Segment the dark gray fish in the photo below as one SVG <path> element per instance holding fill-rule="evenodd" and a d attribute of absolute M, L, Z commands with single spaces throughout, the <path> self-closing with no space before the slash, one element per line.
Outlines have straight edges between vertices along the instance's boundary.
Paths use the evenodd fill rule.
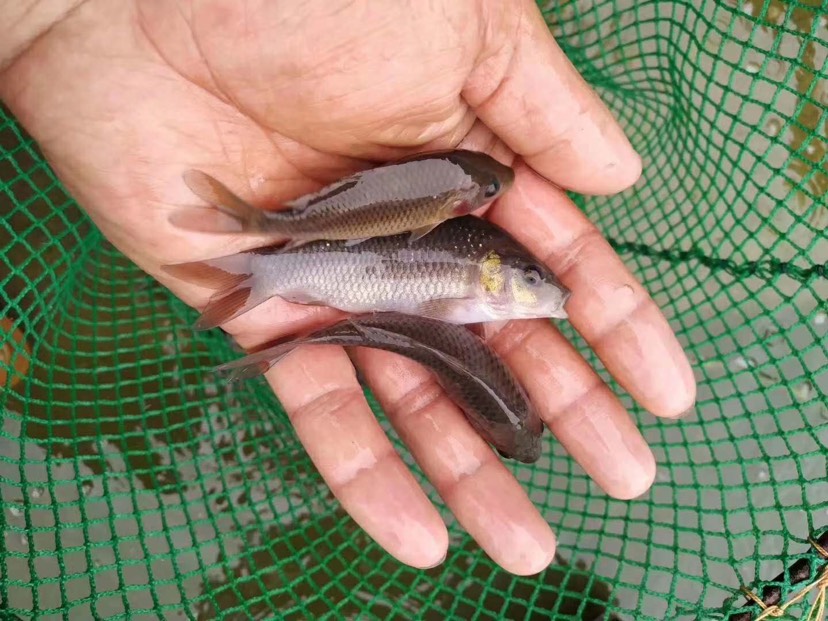
<path fill-rule="evenodd" d="M 342 239 L 357 243 L 369 237 L 410 232 L 413 240 L 424 236 L 442 221 L 467 214 L 493 201 L 512 185 L 514 171 L 484 153 L 464 150 L 450 150 L 419 154 L 346 177 L 316 192 L 285 203 L 286 210 L 274 211 L 255 208 L 247 203 L 214 178 L 201 171 L 191 170 L 184 174 L 185 183 L 197 196 L 216 207 L 211 210 L 192 208 L 178 210 L 170 216 L 170 221 L 180 228 L 202 232 L 274 234 L 291 238 L 293 243 L 323 239 Z"/>
<path fill-rule="evenodd" d="M 502 455 L 526 463 L 532 463 L 540 457 L 543 425 L 524 390 L 508 368 L 482 339 L 464 327 L 435 320 L 395 313 L 379 313 L 347 319 L 304 337 L 280 343 L 219 367 L 217 371 L 232 371 L 230 379 L 244 379 L 261 375 L 299 346 L 326 344 L 365 347 L 394 352 L 416 361 L 431 370 L 442 387 L 462 410 L 475 430 Z"/>
<path fill-rule="evenodd" d="M 354 314 L 383 311 L 395 311 L 457 323 L 468 323 L 527 318 L 567 318 L 564 307 L 570 293 L 544 264 L 502 229 L 488 221 L 474 216 L 465 216 L 445 221 L 426 237 L 413 241 L 405 234 L 371 238 L 355 246 L 343 241 L 316 241 L 289 248 L 264 247 L 214 259 L 164 266 L 165 271 L 179 278 L 217 290 L 204 310 L 195 327 L 205 329 L 220 325 L 250 310 L 273 296 L 297 303 L 324 305 Z"/>

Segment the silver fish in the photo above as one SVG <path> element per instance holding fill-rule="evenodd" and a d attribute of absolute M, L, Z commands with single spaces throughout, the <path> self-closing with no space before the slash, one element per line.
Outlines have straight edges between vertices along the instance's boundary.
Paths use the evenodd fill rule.
<path fill-rule="evenodd" d="M 180 209 L 171 214 L 170 221 L 179 228 L 204 232 L 273 234 L 290 238 L 293 243 L 323 239 L 344 239 L 356 243 L 370 237 L 410 232 L 412 240 L 424 236 L 442 221 L 467 214 L 493 201 L 510 187 L 514 179 L 514 171 L 486 154 L 467 150 L 451 150 L 422 153 L 346 177 L 316 192 L 285 203 L 284 210 L 265 210 L 251 206 L 214 178 L 201 171 L 191 170 L 184 174 L 185 183 L 198 197 L 216 207 L 210 210 L 195 208 Z"/>
<path fill-rule="evenodd" d="M 422 364 L 431 370 L 442 387 L 464 413 L 474 429 L 502 455 L 526 463 L 532 463 L 540 457 L 543 424 L 524 390 L 508 368 L 482 339 L 464 327 L 430 319 L 394 313 L 380 313 L 350 318 L 301 338 L 280 343 L 218 367 L 219 372 L 230 371 L 232 380 L 254 377 L 264 373 L 299 346 L 321 344 L 368 347 L 397 353 Z"/>
<path fill-rule="evenodd" d="M 471 215 L 445 221 L 426 237 L 411 242 L 406 234 L 371 238 L 358 245 L 349 245 L 343 241 L 316 241 L 290 248 L 264 247 L 214 259 L 164 266 L 165 271 L 178 278 L 217 290 L 196 324 L 197 329 L 213 328 L 239 316 L 275 295 L 294 303 L 322 305 L 353 313 L 394 311 L 462 324 L 521 318 L 568 318 L 564 307 L 571 294 L 541 261 L 502 229 L 487 220 Z"/>

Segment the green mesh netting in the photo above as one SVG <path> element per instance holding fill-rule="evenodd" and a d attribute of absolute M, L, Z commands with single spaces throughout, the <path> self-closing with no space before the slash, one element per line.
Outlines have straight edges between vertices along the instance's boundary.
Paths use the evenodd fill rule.
<path fill-rule="evenodd" d="M 659 462 L 657 482 L 645 498 L 631 502 L 611 501 L 553 441 L 536 467 L 511 466 L 559 535 L 559 561 L 538 577 L 517 578 L 497 569 L 453 521 L 451 550 L 444 566 L 419 572 L 397 563 L 362 534 L 331 498 L 264 382 L 227 387 L 211 375 L 211 367 L 238 355 L 219 331 L 203 334 L 188 329 L 196 315 L 107 244 L 55 179 L 32 142 L 6 111 L 0 111 L 0 315 L 6 385 L 0 403 L 0 618 L 212 619 L 712 619 L 755 620 L 757 607 L 742 609 L 741 583 L 784 602 L 826 565 L 805 539 L 820 537 L 828 523 L 828 405 L 828 314 L 826 127 L 828 33 L 825 1 L 559 1 L 546 10 L 550 26 L 569 56 L 615 111 L 645 162 L 643 180 L 624 194 L 580 202 L 663 308 L 692 359 L 699 384 L 697 415 L 683 422 L 660 422 L 629 403 Z"/>

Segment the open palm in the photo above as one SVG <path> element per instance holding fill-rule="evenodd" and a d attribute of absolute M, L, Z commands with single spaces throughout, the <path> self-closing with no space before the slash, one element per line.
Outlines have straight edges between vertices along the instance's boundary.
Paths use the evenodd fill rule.
<path fill-rule="evenodd" d="M 605 241 L 559 187 L 595 194 L 620 191 L 638 179 L 640 162 L 611 116 L 558 49 L 532 1 L 444 0 L 426 3 L 331 0 L 251 2 L 116 3 L 86 0 L 25 49 L 0 74 L 0 95 L 39 144 L 62 180 L 114 245 L 194 307 L 203 308 L 211 291 L 167 277 L 160 265 L 218 256 L 259 245 L 267 239 L 191 233 L 174 228 L 166 219 L 176 207 L 198 203 L 180 177 L 188 167 L 204 170 L 256 205 L 276 205 L 361 168 L 417 151 L 458 146 L 487 151 L 518 170 L 513 189 L 485 213 L 546 261 L 573 293 L 568 308 L 571 320 L 616 379 L 641 405 L 657 416 L 677 417 L 693 405 L 696 390 L 691 370 L 664 317 Z M 424 568 L 439 563 L 447 551 L 447 532 L 441 518 L 393 448 L 366 403 L 353 367 L 358 366 L 396 429 L 459 521 L 497 563 L 517 574 L 540 572 L 554 558 L 554 535 L 517 482 L 423 368 L 390 353 L 329 347 L 300 349 L 266 375 L 314 463 L 345 508 L 374 539 L 404 563 Z M 539 320 L 486 326 L 487 338 L 520 378 L 554 436 L 609 495 L 629 499 L 645 492 L 654 479 L 654 458 L 620 401 L 550 322 Z M 342 315 L 338 311 L 272 300 L 223 326 L 247 348 Z"/>

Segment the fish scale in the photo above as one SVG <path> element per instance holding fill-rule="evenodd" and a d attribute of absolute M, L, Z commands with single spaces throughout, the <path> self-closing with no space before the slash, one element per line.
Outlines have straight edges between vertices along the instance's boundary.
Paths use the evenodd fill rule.
<path fill-rule="evenodd" d="M 342 229 L 352 231 L 355 237 L 374 235 L 377 219 L 386 220 L 389 230 L 407 230 L 421 226 L 422 214 L 426 213 L 428 218 L 436 218 L 448 202 L 455 200 L 472 200 L 478 188 L 473 178 L 459 165 L 448 163 L 443 160 L 424 160 L 372 170 L 370 175 L 361 174 L 349 191 L 337 194 L 306 207 L 297 202 L 298 207 L 305 210 L 302 215 L 294 220 L 285 222 L 285 234 L 300 234 L 304 228 L 326 226 L 334 230 Z M 355 204 L 371 205 L 363 211 L 356 212 L 350 207 Z M 407 167 L 404 176 L 397 172 L 400 166 Z"/>
<path fill-rule="evenodd" d="M 288 247 L 269 246 L 219 258 L 164 267 L 169 274 L 220 290 L 213 297 L 198 322 L 199 329 L 213 327 L 235 318 L 274 296 L 296 303 L 324 305 L 353 313 L 392 311 L 425 316 L 455 323 L 475 323 L 492 320 L 537 317 L 566 317 L 563 307 L 570 294 L 547 267 L 502 229 L 488 221 L 474 216 L 465 216 L 446 220 L 425 237 L 413 240 L 407 234 L 373 237 L 355 244 L 342 240 L 321 240 Z M 530 275 L 533 281 L 531 285 L 524 282 Z"/>
<path fill-rule="evenodd" d="M 410 309 L 420 303 L 444 297 L 460 298 L 470 295 L 474 284 L 479 281 L 479 266 L 484 246 L 485 231 L 480 227 L 475 227 L 479 241 L 472 248 L 470 232 L 461 224 L 439 228 L 422 241 L 409 243 L 407 235 L 372 238 L 351 246 L 335 241 L 313 242 L 278 253 L 256 255 L 252 260 L 252 272 L 262 274 L 267 296 L 279 295 L 291 300 L 290 292 L 325 291 L 324 303 L 339 307 L 348 306 L 354 312 L 366 312 L 375 308 L 378 300 L 390 300 L 392 307 L 399 305 L 398 310 Z M 464 235 L 465 244 L 452 237 L 453 232 Z"/>

